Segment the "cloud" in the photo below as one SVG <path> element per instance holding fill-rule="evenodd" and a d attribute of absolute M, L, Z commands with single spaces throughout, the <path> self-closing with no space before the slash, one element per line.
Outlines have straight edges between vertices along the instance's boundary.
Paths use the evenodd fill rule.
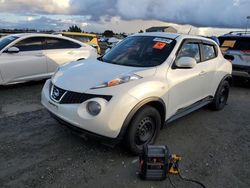
<path fill-rule="evenodd" d="M 15 13 L 18 14 L 68 14 L 70 9 L 70 0 L 34 0 L 36 1 L 30 0 L 1 0 L 0 3 L 0 8 L 1 12 Z"/>
<path fill-rule="evenodd" d="M 249 16 L 250 0 L 185 0 L 138 0 L 64 0 L 35 0 L 37 1 L 29 0 L 0 0 L 0 11 L 17 14 L 37 15 L 41 14 L 44 15 L 48 14 L 73 15 L 80 15 L 89 16 L 92 21 L 97 21 L 101 22 L 110 20 L 114 17 L 120 17 L 121 20 L 132 20 L 136 19 L 149 20 L 158 20 L 166 22 L 172 22 L 182 24 L 191 24 L 197 26 L 229 27 L 235 27 L 244 28 L 246 25 L 246 17 Z"/>

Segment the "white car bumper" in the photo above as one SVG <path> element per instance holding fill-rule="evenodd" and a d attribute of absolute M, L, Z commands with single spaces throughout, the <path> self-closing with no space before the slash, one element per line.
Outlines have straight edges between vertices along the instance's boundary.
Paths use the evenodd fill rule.
<path fill-rule="evenodd" d="M 51 100 L 50 95 L 50 86 L 51 81 L 49 79 L 45 84 L 43 88 L 41 98 L 41 102 L 47 110 L 59 118 L 68 123 L 72 125 L 95 134 L 106 137 L 111 138 L 117 138 L 121 130 L 123 124 L 127 116 L 134 106 L 138 103 L 137 99 L 128 94 L 124 94 L 118 97 L 113 97 L 109 102 L 104 99 L 100 98 L 93 98 L 86 101 L 80 104 L 60 104 L 55 102 Z M 90 101 L 96 101 L 100 103 L 102 108 L 101 112 L 97 116 L 93 116 L 88 113 L 86 109 L 86 104 Z"/>

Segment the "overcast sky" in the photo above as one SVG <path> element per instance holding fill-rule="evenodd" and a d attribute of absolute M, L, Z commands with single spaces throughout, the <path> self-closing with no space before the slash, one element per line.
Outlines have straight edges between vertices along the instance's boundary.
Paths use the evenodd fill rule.
<path fill-rule="evenodd" d="M 111 29 L 117 32 L 124 32 L 128 33 L 137 32 L 141 29 L 145 30 L 148 26 L 173 25 L 180 31 L 184 33 L 189 31 L 190 25 L 197 26 L 192 29 L 193 34 L 209 34 L 225 32 L 234 28 L 246 28 L 247 21 L 246 17 L 250 15 L 250 0 L 0 0 L 0 28 L 28 28 L 44 30 L 60 30 L 67 29 L 71 24 L 76 24 L 86 31 L 102 32 L 107 29 Z M 217 28 L 231 28 L 229 29 L 219 29 Z M 211 27 L 216 28 L 211 30 Z"/>

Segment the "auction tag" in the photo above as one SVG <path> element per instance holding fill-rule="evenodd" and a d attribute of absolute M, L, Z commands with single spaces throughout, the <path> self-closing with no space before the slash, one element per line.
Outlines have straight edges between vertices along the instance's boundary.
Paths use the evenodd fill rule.
<path fill-rule="evenodd" d="M 221 46 L 224 47 L 229 47 L 233 48 L 236 42 L 236 40 L 225 40 Z"/>
<path fill-rule="evenodd" d="M 152 47 L 155 49 L 156 49 L 160 50 L 164 48 L 167 44 L 163 42 L 156 42 L 154 46 Z"/>
<path fill-rule="evenodd" d="M 159 49 L 160 50 L 164 48 L 167 44 L 163 42 L 156 42 L 153 47 L 155 49 Z"/>
<path fill-rule="evenodd" d="M 173 40 L 164 38 L 154 38 L 154 40 L 152 41 L 159 42 L 170 44 Z"/>

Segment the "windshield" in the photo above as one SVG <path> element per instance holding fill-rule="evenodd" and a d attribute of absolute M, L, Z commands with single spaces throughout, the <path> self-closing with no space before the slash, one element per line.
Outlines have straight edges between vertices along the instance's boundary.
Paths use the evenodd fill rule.
<path fill-rule="evenodd" d="M 8 36 L 6 37 L 5 37 L 1 39 L 0 40 L 0 51 L 12 42 L 17 39 L 19 38 L 16 36 Z"/>
<path fill-rule="evenodd" d="M 125 39 L 116 46 L 109 52 L 103 56 L 100 60 L 109 63 L 127 66 L 142 67 L 151 67 L 159 65 L 163 63 L 167 58 L 170 54 L 175 45 L 175 40 L 170 39 L 161 37 L 147 36 L 133 36 Z"/>

